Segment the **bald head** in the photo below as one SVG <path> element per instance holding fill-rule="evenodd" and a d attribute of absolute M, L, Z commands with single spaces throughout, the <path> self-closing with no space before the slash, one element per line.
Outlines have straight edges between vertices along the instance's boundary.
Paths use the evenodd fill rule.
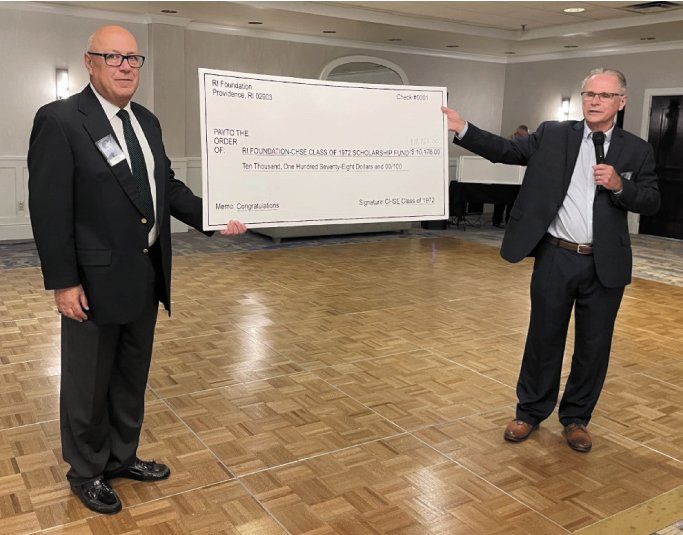
<path fill-rule="evenodd" d="M 112 40 L 127 40 L 133 43 L 137 52 L 137 43 L 134 36 L 126 28 L 116 25 L 109 25 L 98 28 L 88 39 L 88 51 L 94 51 L 96 47 L 101 47 L 103 43 L 108 43 Z"/>
<path fill-rule="evenodd" d="M 84 62 L 90 76 L 90 81 L 98 93 L 107 100 L 120 108 L 124 108 L 132 98 L 139 84 L 139 68 L 131 67 L 128 60 L 124 60 L 120 66 L 111 66 L 106 64 L 105 59 L 101 54 L 137 55 L 139 51 L 136 39 L 128 30 L 120 26 L 108 25 L 100 28 L 89 37 L 88 48 L 84 56 Z"/>

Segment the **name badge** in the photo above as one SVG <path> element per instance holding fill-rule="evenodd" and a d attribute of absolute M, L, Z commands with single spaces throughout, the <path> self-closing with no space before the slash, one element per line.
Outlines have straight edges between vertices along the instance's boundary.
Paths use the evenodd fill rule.
<path fill-rule="evenodd" d="M 96 145 L 111 167 L 125 159 L 125 155 L 116 141 L 113 136 L 110 134 L 96 142 Z"/>

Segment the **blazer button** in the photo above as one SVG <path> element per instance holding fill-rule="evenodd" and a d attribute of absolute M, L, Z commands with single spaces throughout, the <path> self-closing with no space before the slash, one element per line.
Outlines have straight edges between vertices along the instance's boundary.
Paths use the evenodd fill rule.
<path fill-rule="evenodd" d="M 141 223 L 144 225 L 148 223 L 148 220 L 147 219 L 143 217 L 141 220 Z"/>
<path fill-rule="evenodd" d="M 144 253 L 142 254 L 148 254 L 148 249 L 146 248 L 144 248 L 142 252 Z"/>

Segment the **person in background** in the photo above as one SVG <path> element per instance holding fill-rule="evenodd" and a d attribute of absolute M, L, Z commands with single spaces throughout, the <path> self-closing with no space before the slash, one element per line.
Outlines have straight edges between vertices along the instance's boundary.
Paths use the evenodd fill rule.
<path fill-rule="evenodd" d="M 120 499 L 108 482 L 113 478 L 128 478 L 141 481 L 158 481 L 168 478 L 171 470 L 166 464 L 138 459 L 137 452 L 144 413 L 144 395 L 150 364 L 159 300 L 170 313 L 171 293 L 171 215 L 200 230 L 202 225 L 202 201 L 175 177 L 164 149 L 159 121 L 150 111 L 131 101 L 139 83 L 139 73 L 145 61 L 132 34 L 120 26 L 103 26 L 91 36 L 83 59 L 91 81 L 83 91 L 67 99 L 46 104 L 37 112 L 32 129 L 28 157 L 31 220 L 46 289 L 54 290 L 55 303 L 61 316 L 61 362 L 60 423 L 63 458 L 70 466 L 67 477 L 72 490 L 88 508 L 99 513 L 115 514 L 123 508 Z M 231 220 L 221 234 L 232 235 L 246 232 L 244 224 Z"/>
<path fill-rule="evenodd" d="M 508 261 L 517 262 L 528 256 L 535 257 L 530 289 L 531 305 L 530 320 L 518 383 L 516 415 L 503 432 L 506 441 L 523 442 L 553 412 L 559 395 L 562 364 L 570 317 L 574 311 L 575 331 L 571 369 L 559 406 L 558 414 L 569 448 L 585 453 L 592 449 L 592 439 L 587 428 L 606 377 L 615 322 L 625 287 L 631 281 L 632 257 L 626 213 L 654 214 L 659 209 L 660 199 L 652 147 L 646 142 L 614 125 L 617 114 L 627 103 L 626 77 L 617 70 L 601 68 L 592 70 L 582 83 L 581 93 L 584 121 L 543 122 L 530 136 L 510 140 L 484 131 L 469 123 L 455 110 L 443 107 L 449 130 L 455 132 L 455 143 L 493 162 L 528 166 L 503 239 L 501 254 Z M 604 135 L 605 162 L 597 161 L 599 139 Z"/>
<path fill-rule="evenodd" d="M 507 224 L 510 217 L 510 213 L 513 203 L 495 203 L 494 206 L 492 218 L 492 223 L 494 227 L 501 228 L 503 227 L 503 216 L 505 216 L 505 224 Z M 528 125 L 520 124 L 510 138 L 517 139 L 525 137 L 529 135 Z"/>
<path fill-rule="evenodd" d="M 529 134 L 529 129 L 527 125 L 522 124 L 517 127 L 517 128 L 511 137 L 513 138 L 511 139 L 517 139 L 527 137 Z"/>

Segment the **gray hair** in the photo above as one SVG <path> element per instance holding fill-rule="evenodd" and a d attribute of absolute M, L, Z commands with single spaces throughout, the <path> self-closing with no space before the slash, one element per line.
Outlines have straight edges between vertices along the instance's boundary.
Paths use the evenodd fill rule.
<path fill-rule="evenodd" d="M 620 88 L 621 94 L 626 94 L 627 90 L 627 86 L 626 79 L 624 75 L 621 71 L 615 69 L 605 68 L 596 68 L 591 70 L 588 75 L 584 79 L 581 87 L 584 88 L 587 82 L 594 76 L 603 74 L 615 76 L 617 78 Z"/>

